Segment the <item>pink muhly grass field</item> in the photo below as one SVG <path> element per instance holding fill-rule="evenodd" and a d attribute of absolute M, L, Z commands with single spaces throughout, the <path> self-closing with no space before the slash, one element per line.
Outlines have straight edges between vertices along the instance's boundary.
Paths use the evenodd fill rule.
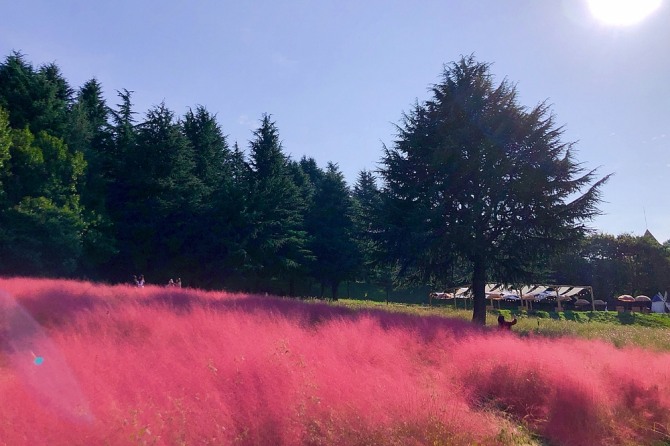
<path fill-rule="evenodd" d="M 618 349 L 606 343 L 574 339 L 521 338 L 512 333 L 478 329 L 465 321 L 368 310 L 356 311 L 335 306 L 268 297 L 148 286 L 142 289 L 71 281 L 18 278 L 0 281 L 0 445 L 182 444 L 305 445 L 519 444 L 533 435 L 564 445 L 621 444 L 652 444 L 670 439 L 670 355 L 636 349 Z M 37 322 L 30 330 L 16 331 L 11 322 L 23 317 Z M 45 362 L 39 366 L 33 361 L 41 354 Z"/>

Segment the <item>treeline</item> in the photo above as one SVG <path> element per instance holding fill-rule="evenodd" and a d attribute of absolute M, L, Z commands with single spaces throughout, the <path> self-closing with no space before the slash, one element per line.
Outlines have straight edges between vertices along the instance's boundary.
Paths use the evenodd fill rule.
<path fill-rule="evenodd" d="M 93 78 L 75 91 L 54 63 L 35 68 L 19 53 L 12 53 L 0 66 L 0 272 L 7 275 L 80 276 L 98 280 L 125 281 L 134 273 L 144 273 L 150 282 L 161 283 L 172 277 L 181 277 L 185 283 L 205 287 L 227 286 L 257 291 L 266 290 L 294 294 L 305 293 L 305 283 L 316 283 L 334 295 L 342 280 L 371 278 L 375 269 L 366 264 L 364 233 L 367 229 L 364 217 L 377 190 L 371 173 L 361 172 L 359 181 L 351 191 L 336 164 L 319 167 L 313 158 L 291 159 L 283 151 L 278 128 L 269 115 L 263 115 L 249 143 L 247 155 L 236 143 L 231 146 L 213 114 L 200 105 L 179 117 L 164 104 L 153 107 L 140 120 L 129 90 L 118 91 L 118 104 L 110 107 L 105 101 L 101 84 Z"/>
<path fill-rule="evenodd" d="M 593 286 L 594 292 L 600 299 L 607 300 L 622 294 L 630 294 L 636 296 L 642 294 L 651 297 L 658 292 L 670 291 L 670 239 L 661 245 L 650 232 L 642 236 L 635 236 L 628 234 L 616 236 L 605 234 L 597 234 L 588 236 L 567 252 L 551 258 L 549 274 L 554 284 L 580 284 Z"/>
<path fill-rule="evenodd" d="M 0 274 L 75 277 L 116 282 L 129 280 L 132 274 L 144 273 L 150 283 L 166 283 L 169 278 L 181 277 L 186 285 L 303 295 L 317 293 L 336 297 L 339 286 L 346 281 L 368 282 L 388 289 L 397 283 L 398 268 L 379 243 L 380 228 L 389 227 L 380 208 L 386 188 L 371 171 L 361 170 L 353 187 L 349 187 L 335 162 L 321 168 L 312 158 L 291 159 L 283 150 L 278 127 L 270 115 L 263 115 L 245 151 L 227 139 L 214 114 L 199 105 L 179 117 L 163 103 L 152 108 L 141 117 L 133 106 L 131 90 L 118 91 L 118 104 L 106 104 L 101 84 L 93 78 L 77 89 L 71 87 L 55 63 L 35 67 L 19 53 L 11 53 L 0 66 Z M 607 236 L 592 236 L 573 251 L 575 259 L 548 254 L 546 268 L 538 272 L 538 280 L 585 284 L 606 282 L 607 293 L 627 291 L 617 250 L 593 250 L 593 246 L 616 245 L 619 239 Z M 658 283 L 641 280 L 641 271 L 634 272 L 641 291 L 653 292 L 662 285 L 669 289 L 670 262 L 667 248 L 660 245 L 630 255 L 640 255 L 658 270 Z M 461 282 L 468 273 L 452 269 L 429 285 L 439 287 Z"/>

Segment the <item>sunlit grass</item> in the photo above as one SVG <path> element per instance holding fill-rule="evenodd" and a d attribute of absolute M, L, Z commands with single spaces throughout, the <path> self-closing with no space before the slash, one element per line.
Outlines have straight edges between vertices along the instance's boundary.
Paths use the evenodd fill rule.
<path fill-rule="evenodd" d="M 627 323 L 621 323 L 617 312 L 585 312 L 572 316 L 582 321 L 564 319 L 563 314 L 558 315 L 561 319 L 531 315 L 522 312 L 514 315 L 518 321 L 513 330 L 523 336 L 540 336 L 552 338 L 561 337 L 576 337 L 609 342 L 617 347 L 635 346 L 660 351 L 670 351 L 670 315 L 641 315 L 627 314 L 620 317 Z M 457 309 L 450 305 L 435 306 L 395 303 L 387 303 L 357 300 L 339 300 L 333 304 L 358 309 L 375 308 L 393 312 L 400 312 L 419 315 L 430 315 L 471 320 L 473 310 Z M 500 314 L 497 310 L 488 312 L 487 321 L 491 327 L 495 327 L 496 317 Z M 509 319 L 514 316 L 508 309 L 501 312 Z M 608 319 L 607 323 L 596 319 Z"/>

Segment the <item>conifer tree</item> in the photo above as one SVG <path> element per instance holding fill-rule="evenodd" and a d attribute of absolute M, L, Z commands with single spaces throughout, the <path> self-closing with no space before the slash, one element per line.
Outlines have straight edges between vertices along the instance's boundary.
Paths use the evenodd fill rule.
<path fill-rule="evenodd" d="M 203 203 L 193 224 L 193 239 L 189 242 L 193 248 L 193 264 L 200 265 L 192 274 L 192 279 L 202 286 L 219 286 L 232 276 L 238 275 L 243 265 L 242 234 L 246 230 L 245 211 L 245 187 L 246 177 L 244 155 L 236 144 L 233 152 L 229 149 L 226 139 L 215 117 L 202 106 L 198 106 L 195 111 L 189 110 L 182 121 L 183 131 L 193 147 L 195 164 L 194 173 L 203 183 Z"/>
<path fill-rule="evenodd" d="M 4 63 L 0 64 L 0 105 L 10 114 L 10 126 L 15 129 L 29 128 L 34 135 L 44 131 L 61 138 L 65 137 L 69 109 L 71 102 L 72 91 L 59 69 L 55 64 L 46 65 L 36 70 L 30 63 L 26 62 L 24 56 L 18 52 L 14 52 L 6 58 Z"/>
<path fill-rule="evenodd" d="M 316 258 L 312 268 L 312 274 L 321 284 L 330 286 L 332 299 L 337 299 L 337 293 L 340 283 L 344 280 L 352 278 L 360 265 L 360 254 L 354 238 L 353 205 L 350 194 L 343 175 L 335 164 L 329 163 L 316 188 L 312 206 L 309 210 L 307 218 L 307 226 L 310 237 L 310 250 Z"/>
<path fill-rule="evenodd" d="M 359 278 L 367 282 L 389 282 L 390 268 L 384 261 L 384 254 L 380 246 L 378 237 L 379 217 L 381 206 L 381 195 L 374 174 L 367 170 L 360 171 L 352 192 L 353 207 L 354 235 L 361 257 L 361 265 L 359 269 Z"/>
<path fill-rule="evenodd" d="M 441 82 L 432 88 L 432 98 L 422 104 L 417 104 L 398 127 L 398 137 L 392 148 L 385 150 L 382 162 L 384 236 L 391 257 L 398 260 L 403 272 L 415 272 L 425 280 L 427 276 L 443 276 L 461 258 L 469 263 L 474 300 L 473 321 L 485 325 L 485 286 L 487 278 L 493 275 L 507 282 L 521 282 L 532 278 L 532 264 L 544 255 L 579 239 L 587 229 L 584 223 L 597 214 L 600 188 L 608 177 L 596 180 L 594 171 L 585 171 L 574 159 L 573 144 L 561 141 L 561 128 L 557 127 L 547 105 L 541 104 L 528 110 L 518 104 L 515 87 L 506 80 L 495 86 L 488 65 L 468 57 L 445 67 Z"/>
<path fill-rule="evenodd" d="M 8 113 L 0 106 L 0 213 L 6 207 L 5 196 L 5 183 L 9 175 L 9 169 L 8 162 L 10 158 L 10 147 L 12 142 L 11 137 L 11 131 L 9 124 Z"/>
<path fill-rule="evenodd" d="M 248 209 L 250 232 L 247 236 L 246 245 L 251 269 L 257 277 L 287 279 L 294 272 L 300 270 L 309 252 L 306 246 L 306 235 L 303 224 L 304 205 L 298 188 L 292 179 L 288 164 L 289 160 L 282 150 L 277 127 L 268 114 L 264 115 L 258 128 L 254 133 L 254 138 L 250 143 L 249 199 Z"/>
<path fill-rule="evenodd" d="M 184 135 L 172 112 L 163 103 L 147 111 L 146 119 L 137 128 L 137 148 L 125 155 L 125 164 L 132 174 L 126 176 L 127 201 L 123 205 L 127 212 L 126 224 L 134 244 L 133 258 L 138 269 L 157 271 L 176 268 L 186 263 L 185 259 L 189 257 L 192 245 L 188 244 L 194 218 L 202 203 L 203 191 L 201 182 L 194 174 L 195 166 L 192 147 L 189 141 Z"/>

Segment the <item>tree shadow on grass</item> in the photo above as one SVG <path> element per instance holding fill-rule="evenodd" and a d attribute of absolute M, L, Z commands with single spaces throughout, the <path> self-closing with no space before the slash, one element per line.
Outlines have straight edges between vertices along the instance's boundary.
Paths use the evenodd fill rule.
<path fill-rule="evenodd" d="M 381 309 L 353 309 L 321 302 L 307 302 L 297 299 L 249 294 L 239 294 L 209 293 L 193 289 L 166 288 L 151 286 L 136 290 L 127 287 L 117 293 L 113 290 L 100 293 L 99 287 L 85 288 L 59 287 L 57 282 L 52 286 L 43 286 L 33 293 L 22 295 L 20 299 L 21 304 L 42 327 L 58 327 L 67 325 L 75 313 L 83 311 L 113 311 L 127 303 L 139 305 L 148 308 L 160 308 L 181 316 L 189 316 L 196 308 L 222 313 L 239 312 L 266 317 L 275 317 L 284 319 L 308 329 L 314 329 L 323 324 L 338 320 L 349 321 L 357 321 L 363 318 L 370 318 L 376 321 L 380 328 L 387 331 L 400 330 L 411 330 L 420 340 L 432 341 L 438 334 L 446 332 L 459 338 L 469 334 L 480 333 L 487 330 L 462 319 L 389 312 Z M 118 299 L 106 299 L 104 295 L 119 295 Z"/>

